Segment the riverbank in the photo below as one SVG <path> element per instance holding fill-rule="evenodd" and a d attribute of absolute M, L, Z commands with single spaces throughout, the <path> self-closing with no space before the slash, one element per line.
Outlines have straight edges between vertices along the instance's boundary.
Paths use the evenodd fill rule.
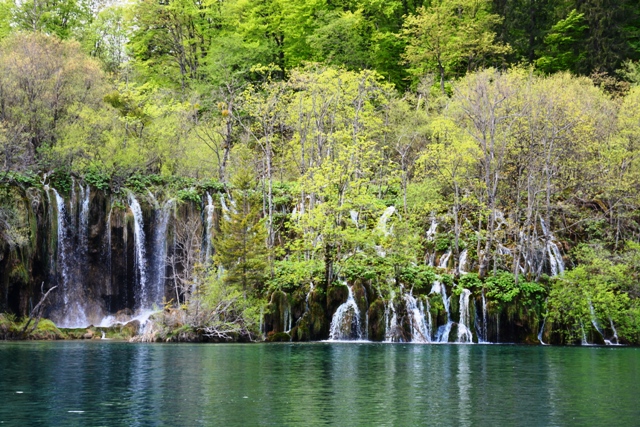
<path fill-rule="evenodd" d="M 98 339 L 131 340 L 138 335 L 139 328 L 140 324 L 136 321 L 123 324 L 118 324 L 107 327 L 91 326 L 84 328 L 59 328 L 50 319 L 42 319 L 37 323 L 34 321 L 27 325 L 28 319 L 16 320 L 13 316 L 5 314 L 0 314 L 0 340 L 9 340 L 13 341 L 30 340 L 85 340 Z"/>

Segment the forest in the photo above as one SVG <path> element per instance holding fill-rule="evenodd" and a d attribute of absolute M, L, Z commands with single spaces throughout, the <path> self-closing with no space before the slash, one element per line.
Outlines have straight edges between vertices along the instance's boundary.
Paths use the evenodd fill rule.
<path fill-rule="evenodd" d="M 32 336 L 61 337 L 60 326 L 128 325 L 144 308 L 156 311 L 138 339 L 152 341 L 369 339 L 375 341 L 577 343 L 640 344 L 640 4 L 633 0 L 336 0 L 136 0 L 110 3 L 97 0 L 1 0 L 0 11 L 0 314 L 0 339 Z M 51 288 L 49 300 L 37 305 Z"/>

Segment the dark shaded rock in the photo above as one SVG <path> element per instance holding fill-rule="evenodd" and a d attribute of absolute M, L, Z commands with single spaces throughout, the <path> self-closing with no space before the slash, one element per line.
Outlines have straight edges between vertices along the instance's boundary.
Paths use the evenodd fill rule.
<path fill-rule="evenodd" d="M 368 311 L 369 315 L 369 327 L 368 336 L 370 340 L 375 341 L 384 341 L 386 333 L 385 316 L 385 306 L 384 302 L 380 299 L 376 299 L 370 306 Z"/>

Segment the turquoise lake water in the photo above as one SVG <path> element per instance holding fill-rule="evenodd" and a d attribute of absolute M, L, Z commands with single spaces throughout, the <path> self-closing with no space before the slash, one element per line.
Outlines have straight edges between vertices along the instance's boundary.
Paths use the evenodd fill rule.
<path fill-rule="evenodd" d="M 134 344 L 103 341 L 67 342 L 38 342 L 0 343 L 0 426 L 194 426 L 311 425 L 366 426 L 382 425 L 525 426 L 640 426 L 640 349 L 619 347 L 536 347 L 500 345 L 433 345 L 354 343 L 268 344 Z"/>

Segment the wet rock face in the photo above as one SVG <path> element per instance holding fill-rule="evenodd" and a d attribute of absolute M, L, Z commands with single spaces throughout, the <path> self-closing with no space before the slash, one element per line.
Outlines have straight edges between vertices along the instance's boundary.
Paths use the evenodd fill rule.
<path fill-rule="evenodd" d="M 31 188 L 26 191 L 18 187 L 11 189 L 12 203 L 20 213 L 29 240 L 27 244 L 11 248 L 7 245 L 0 246 L 0 312 L 9 312 L 24 317 L 38 302 L 43 292 L 54 286 L 59 286 L 51 295 L 45 315 L 57 321 L 65 320 L 72 311 L 82 311 L 86 316 L 86 324 L 99 324 L 101 319 L 125 309 L 137 309 L 140 304 L 140 264 L 136 256 L 136 234 L 134 219 L 125 197 L 93 189 L 76 182 L 68 193 L 57 192 L 51 188 Z M 171 298 L 176 293 L 165 278 L 160 264 L 165 262 L 164 256 L 152 258 L 157 252 L 155 246 L 172 241 L 173 222 L 201 216 L 197 208 L 188 206 L 172 211 L 164 210 L 165 218 L 156 212 L 159 208 L 144 198 L 140 197 L 143 233 L 147 236 L 145 247 L 148 258 L 144 262 L 149 270 L 153 270 L 154 289 L 151 298 L 161 303 L 163 297 Z M 164 218 L 163 236 L 158 236 L 156 223 Z M 70 308 L 71 303 L 80 305 Z"/>

